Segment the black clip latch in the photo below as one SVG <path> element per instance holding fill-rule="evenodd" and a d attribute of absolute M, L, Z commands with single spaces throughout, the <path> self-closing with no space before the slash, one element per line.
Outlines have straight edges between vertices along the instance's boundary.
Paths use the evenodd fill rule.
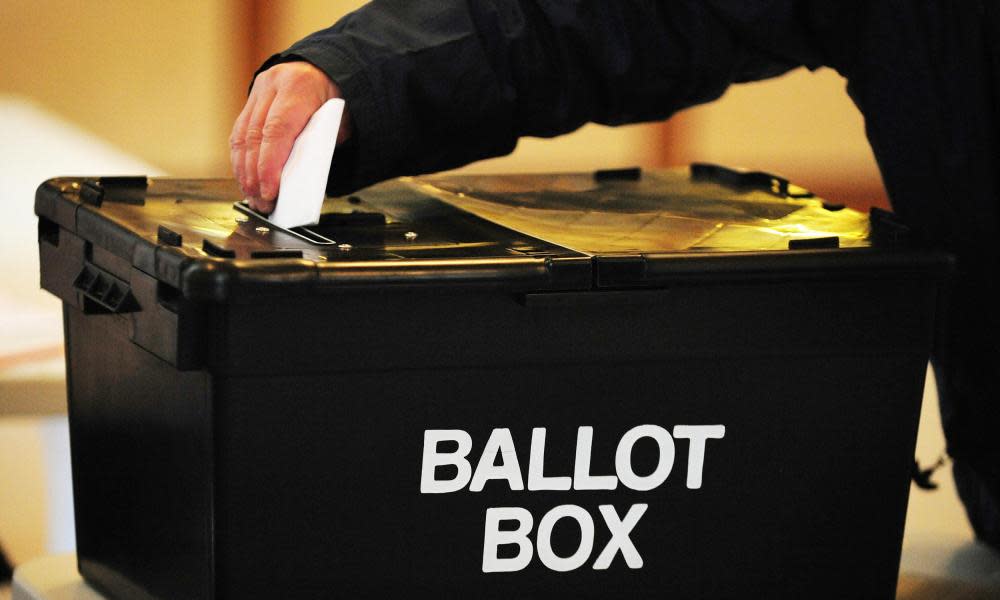
<path fill-rule="evenodd" d="M 88 179 L 81 182 L 79 194 L 81 201 L 100 209 L 104 201 L 128 204 L 140 205 L 144 204 L 145 195 L 149 182 L 147 176 L 106 176 L 95 179 Z"/>
<path fill-rule="evenodd" d="M 640 167 L 628 167 L 630 168 L 607 169 L 596 170 L 593 175 L 595 181 L 599 182 L 612 181 L 637 181 L 641 179 L 642 175 L 642 171 Z"/>
<path fill-rule="evenodd" d="M 786 178 L 760 171 L 744 171 L 708 163 L 692 163 L 689 169 L 693 180 L 706 180 L 738 188 L 746 188 L 764 191 L 783 198 L 811 198 L 815 195 L 808 190 L 790 183 Z"/>
<path fill-rule="evenodd" d="M 87 180 L 83 182 L 80 187 L 79 194 L 81 201 L 97 208 L 101 207 L 104 197 L 104 189 L 98 181 Z"/>

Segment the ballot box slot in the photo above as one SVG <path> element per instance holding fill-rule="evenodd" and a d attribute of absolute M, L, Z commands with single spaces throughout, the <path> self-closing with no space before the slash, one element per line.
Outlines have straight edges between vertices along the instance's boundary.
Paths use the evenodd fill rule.
<path fill-rule="evenodd" d="M 384 214 L 358 210 L 346 213 L 323 213 L 317 224 L 286 228 L 276 225 L 261 214 L 249 207 L 245 201 L 233 204 L 235 209 L 263 222 L 268 229 L 278 231 L 317 246 L 337 247 L 342 250 L 360 247 L 383 247 L 386 243 L 386 231 L 387 220 Z"/>
<path fill-rule="evenodd" d="M 286 228 L 276 225 L 268 220 L 265 216 L 251 208 L 246 201 L 241 201 L 233 204 L 234 209 L 260 221 L 266 223 L 266 227 L 282 232 L 315 245 L 324 246 L 333 246 L 337 244 L 336 240 L 330 239 L 320 234 L 313 231 L 308 227 L 304 227 Z"/>
<path fill-rule="evenodd" d="M 285 229 L 273 224 L 243 201 L 232 205 L 236 210 L 253 219 L 241 223 L 240 230 L 253 238 L 255 230 L 259 236 L 287 235 L 318 249 L 321 261 L 355 260 L 382 260 L 515 257 L 552 258 L 576 256 L 576 252 L 526 236 L 446 205 L 435 206 L 430 210 L 417 208 L 409 212 L 403 210 L 398 218 L 389 212 L 383 212 L 379 197 L 372 200 L 351 196 L 345 198 L 329 198 L 326 210 L 316 224 Z M 250 258 L 309 258 L 312 252 L 292 247 L 248 251 Z M 201 249 L 208 255 L 223 258 L 244 258 L 244 252 L 238 250 L 230 257 L 232 248 L 211 241 Z"/>

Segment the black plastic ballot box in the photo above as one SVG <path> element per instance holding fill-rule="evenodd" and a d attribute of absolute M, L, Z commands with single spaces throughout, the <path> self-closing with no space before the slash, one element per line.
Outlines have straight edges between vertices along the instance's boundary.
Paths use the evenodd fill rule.
<path fill-rule="evenodd" d="M 325 202 L 320 224 L 285 231 L 246 208 L 233 181 L 102 177 L 56 178 L 37 190 L 42 285 L 64 303 L 70 426 L 79 567 L 88 582 L 114 598 L 278 598 L 424 596 L 459 598 L 649 597 L 700 598 L 777 597 L 892 598 L 895 588 L 919 411 L 938 291 L 948 269 L 948 257 L 907 247 L 905 227 L 885 212 L 868 215 L 829 204 L 776 176 L 696 164 L 688 170 L 626 170 L 579 174 L 402 178 Z"/>

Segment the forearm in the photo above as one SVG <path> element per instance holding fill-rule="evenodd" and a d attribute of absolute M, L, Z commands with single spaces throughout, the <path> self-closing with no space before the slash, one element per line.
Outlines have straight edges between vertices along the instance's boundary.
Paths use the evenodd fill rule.
<path fill-rule="evenodd" d="M 316 65 L 341 87 L 351 114 L 356 160 L 334 166 L 331 177 L 333 191 L 347 191 L 393 176 L 440 170 L 511 152 L 521 135 L 552 136 L 571 131 L 589 121 L 612 124 L 665 118 L 677 109 L 718 97 L 737 75 L 744 56 L 729 30 L 698 3 L 608 2 L 472 2 L 449 0 L 423 2 L 401 1 L 375 2 L 295 44 L 265 65 L 296 55 Z"/>
<path fill-rule="evenodd" d="M 754 7 L 779 5 L 786 21 L 795 19 L 792 0 L 733 5 L 702 0 L 654 2 L 436 0 L 432 2 L 374 1 L 327 29 L 313 34 L 266 62 L 263 68 L 295 56 L 321 68 L 342 90 L 351 115 L 353 138 L 331 173 L 331 192 L 346 192 L 392 176 L 440 170 L 511 152 L 521 135 L 552 136 L 572 131 L 588 121 L 610 124 L 663 119 L 677 110 L 719 97 L 731 82 L 770 76 L 811 61 L 793 46 L 806 44 L 789 30 L 794 24 L 781 22 L 782 31 L 762 31 L 755 19 L 772 23 L 775 9 L 762 10 Z M 771 41 L 791 50 L 784 56 L 765 47 Z"/>

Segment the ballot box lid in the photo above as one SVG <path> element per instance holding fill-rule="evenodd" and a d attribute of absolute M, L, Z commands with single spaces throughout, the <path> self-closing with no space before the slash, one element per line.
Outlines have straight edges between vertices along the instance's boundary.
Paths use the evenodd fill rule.
<path fill-rule="evenodd" d="M 233 180 L 129 177 L 60 177 L 41 184 L 36 196 L 40 241 L 58 247 L 60 233 L 78 242 L 77 257 L 49 251 L 49 260 L 83 262 L 77 265 L 49 266 L 43 250 L 43 287 L 46 269 L 80 270 L 74 286 L 113 311 L 122 300 L 115 284 L 127 285 L 129 268 L 154 278 L 179 298 L 227 303 L 242 295 L 324 293 L 358 287 L 483 286 L 525 291 L 611 289 L 664 286 L 676 281 L 696 279 L 854 276 L 906 269 L 923 276 L 942 259 L 904 250 L 907 228 L 882 210 L 869 215 L 825 201 L 775 175 L 695 163 L 689 169 L 651 170 L 627 169 L 584 173 L 517 175 L 444 175 L 390 180 L 348 196 L 326 198 L 319 224 L 291 229 L 278 228 L 248 207 Z"/>

